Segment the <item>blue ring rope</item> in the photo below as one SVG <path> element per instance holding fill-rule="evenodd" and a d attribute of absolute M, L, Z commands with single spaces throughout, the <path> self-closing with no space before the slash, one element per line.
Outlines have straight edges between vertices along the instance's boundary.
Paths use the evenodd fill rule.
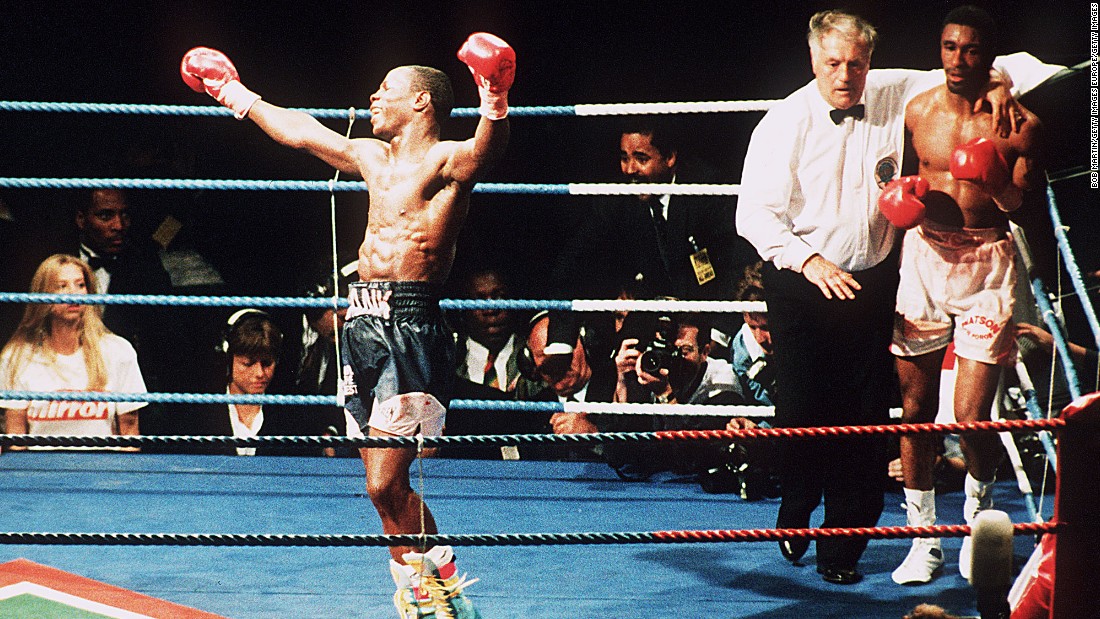
<path fill-rule="evenodd" d="M 334 306 L 347 307 L 348 303 L 346 299 L 295 297 L 227 296 L 192 295 L 113 294 L 71 294 L 0 292 L 0 302 L 21 303 L 75 304 L 98 305 L 153 305 L 176 306 L 231 306 L 277 308 L 298 308 L 317 307 L 330 308 Z"/>
<path fill-rule="evenodd" d="M 154 392 L 127 393 L 121 392 L 62 391 L 0 390 L 0 401 L 51 401 L 114 402 L 186 403 L 211 404 L 296 405 L 316 405 L 337 406 L 341 405 L 336 396 L 328 395 L 194 393 Z M 468 399 L 453 399 L 447 409 L 454 410 L 480 410 L 564 413 L 564 404 L 556 401 L 485 400 Z M 723 407 L 715 404 L 716 410 Z"/>
<path fill-rule="evenodd" d="M 274 405 L 342 406 L 342 402 L 334 395 L 198 393 L 150 392 L 57 391 L 0 390 L 0 402 L 46 401 L 93 402 L 125 402 Z M 569 412 L 573 410 L 557 401 L 489 400 L 464 399 L 452 399 L 448 406 L 448 410 L 464 410 L 537 413 L 552 413 Z M 695 416 L 731 417 L 741 413 L 751 416 L 771 416 L 773 408 L 764 406 L 717 405 L 691 405 L 692 411 L 679 413 Z M 670 405 L 628 405 L 617 414 L 662 414 Z M 606 407 L 612 403 L 597 403 Z M 752 413 L 745 413 L 744 409 L 752 409 Z"/>
<path fill-rule="evenodd" d="M 19 390 L 0 390 L 0 401 L 68 401 L 91 402 L 138 402 L 163 403 L 232 404 L 273 405 L 318 405 L 339 406 L 336 396 L 320 395 L 248 394 L 233 394 L 133 392 L 108 392 L 76 391 L 42 392 Z"/>
<path fill-rule="evenodd" d="M 1038 395 L 1034 389 L 1026 389 L 1021 391 L 1025 399 L 1025 408 L 1028 418 L 1033 420 L 1044 419 L 1046 418 L 1038 399 Z M 1053 441 L 1048 433 L 1044 432 L 1038 432 L 1037 434 L 1046 456 L 1054 471 L 1057 471 L 1057 451 Z"/>
<path fill-rule="evenodd" d="M 55 178 L 33 177 L 0 177 L 0 187 L 24 189 L 89 189 L 96 188 L 174 190 L 235 190 L 258 191 L 286 191 L 363 192 L 368 190 L 367 185 L 362 181 L 294 180 L 230 179 L 153 179 L 131 178 Z M 570 185 L 559 183 L 479 183 L 473 188 L 474 193 L 511 194 L 570 195 Z"/>
<path fill-rule="evenodd" d="M 1100 322 L 1091 303 L 1074 254 L 1065 232 L 1052 188 L 1049 182 L 1046 189 L 1049 210 L 1052 220 L 1054 234 L 1063 257 L 1065 268 L 1082 305 L 1087 321 L 1092 332 L 1096 347 L 1100 350 Z"/>
<path fill-rule="evenodd" d="M 0 292 L 0 303 L 31 303 L 109 305 L 144 305 L 287 308 L 317 308 L 348 307 L 347 298 L 238 296 L 182 295 L 121 294 L 67 294 L 12 292 Z M 574 311 L 574 301 L 568 300 L 511 299 L 443 299 L 438 302 L 442 310 L 461 310 L 494 309 L 521 311 L 552 310 Z M 674 306 L 676 302 L 668 301 L 669 306 Z"/>
<path fill-rule="evenodd" d="M 1033 293 L 1041 315 L 1051 334 L 1062 363 L 1068 389 L 1073 399 L 1079 398 L 1081 394 L 1080 384 L 1073 360 L 1070 356 L 1067 343 L 1068 339 L 1065 327 L 1052 305 L 1048 297 L 1042 282 L 1039 278 L 1031 278 L 1031 284 Z"/>
<path fill-rule="evenodd" d="M 0 292 L 0 303 L 47 303 L 87 305 L 143 305 L 210 306 L 293 307 L 348 307 L 347 299 L 337 298 L 183 295 L 123 294 L 80 294 Z M 641 312 L 688 311 L 725 312 L 734 313 L 746 311 L 761 312 L 767 311 L 764 302 L 725 301 L 647 301 L 613 300 L 485 299 L 441 299 L 438 306 L 444 310 L 463 310 L 496 309 L 521 311 L 532 310 L 552 310 L 586 312 L 607 312 L 622 309 Z"/>
<path fill-rule="evenodd" d="M 123 294 L 81 294 L 0 292 L 0 303 L 33 303 L 95 305 L 153 305 L 176 306 L 271 307 L 287 308 L 296 307 L 340 308 L 349 306 L 345 298 L 182 295 Z M 650 301 L 608 300 L 494 299 L 440 299 L 439 309 L 456 311 L 490 309 L 522 311 L 549 310 L 583 312 L 607 312 L 622 309 L 641 312 L 692 311 L 735 313 L 746 311 L 767 312 L 764 302 L 722 301 Z"/>
<path fill-rule="evenodd" d="M 59 102 L 6 101 L 0 101 L 0 111 L 19 112 L 43 112 L 88 113 L 176 116 L 232 117 L 233 111 L 220 106 L 204 105 L 173 105 Z M 508 112 L 510 116 L 577 116 L 575 105 L 564 105 L 562 106 L 510 106 Z M 289 108 L 318 118 L 347 119 L 351 112 L 351 108 Z M 471 107 L 453 108 L 451 117 L 479 117 L 478 108 Z M 354 109 L 357 117 L 370 118 L 369 105 Z"/>

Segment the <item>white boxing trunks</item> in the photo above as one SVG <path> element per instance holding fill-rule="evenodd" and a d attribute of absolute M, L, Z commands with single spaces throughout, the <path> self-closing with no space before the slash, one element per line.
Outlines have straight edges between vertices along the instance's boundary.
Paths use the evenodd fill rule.
<path fill-rule="evenodd" d="M 898 356 L 917 356 L 945 348 L 953 339 L 958 357 L 991 364 L 1012 365 L 1016 356 L 1015 328 L 1012 319 L 1017 274 L 1013 241 L 1007 230 L 997 228 L 981 229 L 956 228 L 927 222 L 906 232 L 902 249 L 893 341 L 891 351 Z"/>

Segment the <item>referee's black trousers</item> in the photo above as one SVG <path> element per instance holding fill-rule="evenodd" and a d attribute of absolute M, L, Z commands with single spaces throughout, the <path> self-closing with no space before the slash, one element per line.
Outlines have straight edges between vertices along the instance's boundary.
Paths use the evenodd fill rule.
<path fill-rule="evenodd" d="M 777 269 L 767 262 L 763 273 L 777 374 L 776 426 L 797 427 L 884 424 L 889 422 L 889 408 L 894 387 L 893 356 L 889 353 L 898 280 L 896 251 L 883 263 L 853 275 L 862 287 L 854 300 L 828 299 L 800 273 Z M 779 444 L 782 497 L 777 524 L 779 528 L 806 527 L 811 515 L 824 498 L 824 527 L 875 527 L 884 507 L 887 458 L 885 435 L 785 440 Z M 817 540 L 817 562 L 819 567 L 854 568 L 867 545 L 866 539 L 837 538 Z"/>

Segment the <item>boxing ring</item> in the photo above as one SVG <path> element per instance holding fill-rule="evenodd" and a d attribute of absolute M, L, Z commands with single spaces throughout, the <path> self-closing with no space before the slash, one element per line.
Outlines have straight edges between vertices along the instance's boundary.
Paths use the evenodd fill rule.
<path fill-rule="evenodd" d="M 899 617 L 920 602 L 934 602 L 956 612 L 974 612 L 974 590 L 955 573 L 919 587 L 900 587 L 890 582 L 890 572 L 906 554 L 911 537 L 940 537 L 952 557 L 970 528 L 945 516 L 963 512 L 961 491 L 939 497 L 942 526 L 909 528 L 893 494 L 877 528 L 861 530 L 812 529 L 772 530 L 779 500 L 743 501 L 733 495 L 709 495 L 684 478 L 624 483 L 605 463 L 420 459 L 412 473 L 445 534 L 386 536 L 364 492 L 362 464 L 357 459 L 329 458 L 194 456 L 132 453 L 17 452 L 0 457 L 5 503 L 0 509 L 0 560 L 27 559 L 220 616 L 236 618 L 390 616 L 392 590 L 381 547 L 408 544 L 452 544 L 469 574 L 482 579 L 468 591 L 484 617 L 726 616 L 747 617 Z M 615 441 L 692 440 L 824 440 L 841 433 L 1020 431 L 1079 432 L 1072 441 L 1060 440 L 1058 517 L 1036 510 L 1011 482 L 997 482 L 994 503 L 1014 521 L 1014 563 L 1023 564 L 1040 532 L 1059 535 L 1059 572 L 1055 600 L 1068 616 L 1079 616 L 1081 596 L 1090 591 L 1081 574 L 1098 573 L 1096 491 L 1098 406 L 1088 406 L 1074 423 L 1034 413 L 1031 420 L 938 425 L 549 436 L 413 437 L 396 439 L 327 437 L 80 437 L 2 436 L 0 444 L 111 447 L 217 442 L 249 447 L 270 441 L 316 445 L 430 447 L 450 443 L 511 444 L 527 441 L 569 445 Z M 0 178 L 0 187 L 329 191 L 364 191 L 362 182 L 162 179 L 17 178 Z M 779 558 L 775 540 L 862 535 L 875 540 L 861 560 L 864 581 L 841 589 Z M 162 304 L 255 307 L 338 307 L 342 299 L 0 293 L 0 301 L 14 303 Z M 448 300 L 440 305 L 452 311 L 477 308 L 659 311 L 763 311 L 762 303 L 499 300 Z M 36 399 L 334 405 L 335 396 L 1 392 L 3 399 Z M 496 184 L 479 184 L 474 192 L 591 195 L 650 193 L 736 194 L 737 185 Z M 582 115 L 742 111 L 767 109 L 767 101 L 512 108 L 511 116 Z M 0 111 L 229 116 L 221 107 L 2 102 Z M 452 409 L 566 411 L 581 410 L 556 403 L 454 401 Z M 669 412 L 659 405 L 587 405 L 586 412 L 633 414 Z M 675 414 L 738 415 L 753 407 L 674 407 Z M 1039 305 L 1061 351 L 1066 339 L 1056 309 Z M 302 110 L 319 117 L 356 119 L 352 110 Z M 1041 282 L 1033 282 L 1040 300 L 1047 299 Z M 455 116 L 473 116 L 477 110 L 462 107 Z M 1060 245 L 1072 264 L 1072 252 L 1060 236 Z M 820 506 L 810 524 L 821 522 Z"/>
<path fill-rule="evenodd" d="M 484 617 L 562 618 L 623 616 L 834 617 L 899 617 L 918 603 L 932 600 L 953 610 L 973 607 L 973 591 L 962 577 L 946 575 L 919 589 L 898 587 L 890 581 L 890 572 L 908 551 L 908 539 L 874 541 L 863 558 L 864 582 L 840 590 L 820 580 L 811 566 L 792 567 L 780 558 L 774 543 L 606 544 L 455 547 L 464 569 L 482 579 L 469 590 Z M 0 457 L 5 502 L 0 511 L 0 530 L 81 531 L 250 535 L 380 533 L 380 526 L 363 492 L 362 465 L 354 459 L 49 452 L 21 452 Z M 381 548 L 326 546 L 27 545 L 6 540 L 0 547 L 0 563 L 19 557 L 233 619 L 304 617 L 385 617 L 392 614 L 392 588 Z M 624 483 L 603 463 L 427 459 L 423 462 L 426 497 L 445 531 L 466 534 L 613 533 L 623 531 L 763 529 L 773 526 L 779 500 L 743 501 L 732 495 L 707 495 L 694 483 L 679 481 Z M 1019 522 L 1028 518 L 1020 495 L 1010 483 L 997 483 L 995 503 Z M 894 499 L 881 520 L 882 526 L 904 526 L 905 516 Z M 944 514 L 961 514 L 961 492 L 941 497 Z M 1022 564 L 1033 543 L 1027 535 L 1015 538 L 1015 555 Z M 957 552 L 959 538 L 944 539 L 945 550 Z"/>

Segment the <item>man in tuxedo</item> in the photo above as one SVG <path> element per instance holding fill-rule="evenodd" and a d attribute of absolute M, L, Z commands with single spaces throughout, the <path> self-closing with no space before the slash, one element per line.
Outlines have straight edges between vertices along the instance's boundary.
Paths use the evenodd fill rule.
<path fill-rule="evenodd" d="M 75 217 L 76 226 L 80 233 L 80 257 L 91 265 L 97 281 L 97 290 L 114 294 L 155 294 L 171 292 L 171 279 L 157 255 L 155 245 L 136 243 L 130 234 L 132 217 L 127 195 L 120 189 L 100 188 L 92 190 L 89 201 L 78 207 Z M 125 311 L 128 306 L 108 306 L 104 313 L 105 323 L 117 334 L 128 336 L 141 328 L 136 315 Z"/>
<path fill-rule="evenodd" d="M 685 300 L 729 300 L 743 267 L 759 260 L 750 243 L 738 236 L 735 227 L 735 202 L 731 196 L 643 195 L 614 196 L 595 203 L 559 256 L 552 276 L 557 295 L 563 298 L 612 298 L 623 282 L 637 281 L 640 298 L 667 296 Z M 647 184 L 689 184 L 721 182 L 716 171 L 683 155 L 679 132 L 669 119 L 642 116 L 630 118 L 620 131 L 620 169 L 625 182 Z M 739 325 L 727 323 L 716 319 L 717 342 L 722 348 Z M 569 344 L 570 334 L 551 334 L 552 342 Z"/>
<path fill-rule="evenodd" d="M 155 242 L 138 242 L 131 236 L 132 212 L 126 193 L 121 189 L 99 188 L 91 191 L 89 199 L 78 206 L 74 217 L 80 240 L 79 256 L 90 265 L 95 276 L 97 292 L 113 294 L 171 294 L 173 290 L 171 280 L 160 259 Z M 103 320 L 108 329 L 128 340 L 136 349 L 142 373 L 151 391 L 181 391 L 182 385 L 174 381 L 172 368 L 179 367 L 176 351 L 180 348 L 173 344 L 171 307 L 144 305 L 108 305 L 104 307 Z M 141 433 L 159 433 L 161 407 L 152 406 L 142 410 Z"/>

